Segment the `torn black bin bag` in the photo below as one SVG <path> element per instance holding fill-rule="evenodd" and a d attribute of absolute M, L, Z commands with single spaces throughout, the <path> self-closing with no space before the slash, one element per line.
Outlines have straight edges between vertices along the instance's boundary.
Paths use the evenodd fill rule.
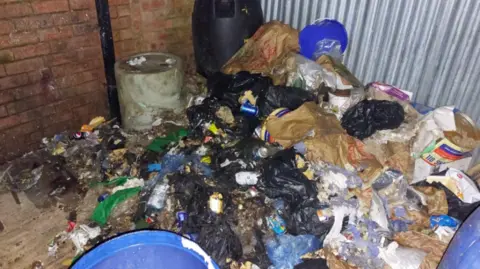
<path fill-rule="evenodd" d="M 196 241 L 200 247 L 206 251 L 216 262 L 221 268 L 229 268 L 227 260 L 239 260 L 243 254 L 241 242 L 230 227 L 224 216 L 219 216 L 216 221 L 207 225 L 203 226 Z"/>
<path fill-rule="evenodd" d="M 271 79 L 257 74 L 251 74 L 244 71 L 233 75 L 229 75 L 221 73 L 217 73 L 208 78 L 207 85 L 210 95 L 210 97 L 216 98 L 221 105 L 227 106 L 231 109 L 232 113 L 240 112 L 240 106 L 239 99 L 246 91 L 250 90 L 254 96 L 259 95 L 261 91 L 265 91 L 272 84 Z"/>
<path fill-rule="evenodd" d="M 363 100 L 347 110 L 343 115 L 341 124 L 348 134 L 362 140 L 370 136 L 379 130 L 393 129 L 398 128 L 405 118 L 405 113 L 403 107 L 396 102 L 380 100 Z"/>
<path fill-rule="evenodd" d="M 272 158 L 265 161 L 263 165 L 263 176 L 259 182 L 258 187 L 270 198 L 281 198 L 288 203 L 291 209 L 295 210 L 296 207 L 303 201 L 315 198 L 317 194 L 317 188 L 313 181 L 308 180 L 302 172 L 296 167 L 295 152 L 293 148 L 277 152 Z"/>
<path fill-rule="evenodd" d="M 294 269 L 327 269 L 329 268 L 325 259 L 317 258 L 319 259 L 307 259 L 302 262 L 302 263 L 295 266 Z"/>
<path fill-rule="evenodd" d="M 318 100 L 317 96 L 313 93 L 300 88 L 281 86 L 271 86 L 265 91 L 261 92 L 257 99 L 256 104 L 259 109 L 259 117 L 266 117 L 270 115 L 275 109 L 282 108 L 287 108 L 291 110 L 295 110 L 296 109 L 306 102 L 313 101 L 317 102 Z"/>
<path fill-rule="evenodd" d="M 480 202 L 470 203 L 465 203 L 446 187 L 442 184 L 437 182 L 428 183 L 427 181 L 422 181 L 413 185 L 415 186 L 419 186 L 432 187 L 443 190 L 445 192 L 448 206 L 448 215 L 459 220 L 463 222 L 476 208 L 480 206 Z M 478 189 L 478 185 L 474 182 L 477 187 Z"/>
<path fill-rule="evenodd" d="M 205 98 L 201 104 L 189 107 L 186 112 L 189 123 L 189 128 L 193 133 L 198 135 L 203 132 L 203 126 L 205 123 L 214 122 L 218 120 L 215 114 L 215 112 L 219 109 L 220 105 L 217 99 L 211 98 Z"/>
<path fill-rule="evenodd" d="M 317 210 L 326 208 L 326 206 L 321 204 L 316 197 L 304 201 L 293 210 L 283 216 L 287 223 L 287 230 L 290 234 L 294 235 L 307 234 L 312 234 L 317 236 L 323 242 L 324 239 L 329 232 L 334 222 L 334 218 L 331 218 L 325 221 L 320 221 L 320 220 L 317 214 Z"/>

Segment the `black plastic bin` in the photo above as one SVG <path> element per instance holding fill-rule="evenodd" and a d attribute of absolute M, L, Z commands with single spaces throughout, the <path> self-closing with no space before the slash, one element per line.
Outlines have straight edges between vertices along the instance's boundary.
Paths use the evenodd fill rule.
<path fill-rule="evenodd" d="M 208 76 L 220 70 L 223 65 L 241 48 L 245 40 L 252 36 L 255 32 L 263 23 L 263 15 L 260 2 L 259 0 L 196 0 L 192 17 L 192 23 L 193 39 L 195 58 L 197 66 L 197 71 L 204 76 Z"/>

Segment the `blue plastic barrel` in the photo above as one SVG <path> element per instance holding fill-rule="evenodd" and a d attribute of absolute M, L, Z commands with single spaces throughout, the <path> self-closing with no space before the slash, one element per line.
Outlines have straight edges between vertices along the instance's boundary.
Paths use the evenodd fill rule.
<path fill-rule="evenodd" d="M 336 40 L 340 42 L 342 54 L 346 50 L 348 43 L 348 35 L 346 30 L 342 23 L 336 20 L 330 19 L 326 19 L 324 20 L 315 22 L 307 26 L 300 32 L 299 39 L 300 49 L 300 53 L 307 58 L 315 60 L 314 54 L 317 49 L 316 47 L 318 42 L 322 40 Z"/>
<path fill-rule="evenodd" d="M 477 208 L 466 220 L 460 227 L 454 236 L 447 249 L 439 265 L 438 269 L 465 269 L 480 268 L 480 208 Z"/>
<path fill-rule="evenodd" d="M 217 269 L 219 268 L 213 260 L 194 242 L 173 233 L 162 231 L 144 230 L 121 235 L 105 242 L 92 249 L 84 255 L 73 265 L 72 269 L 131 269 L 135 268 L 150 269 L 173 269 L 196 268 Z"/>

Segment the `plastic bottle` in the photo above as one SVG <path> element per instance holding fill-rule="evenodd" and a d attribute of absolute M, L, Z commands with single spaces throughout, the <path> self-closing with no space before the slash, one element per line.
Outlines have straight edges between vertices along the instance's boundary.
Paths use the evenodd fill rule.
<path fill-rule="evenodd" d="M 163 179 L 165 180 L 157 183 L 157 184 L 152 191 L 147 203 L 147 210 L 150 212 L 156 212 L 162 210 L 164 207 L 166 202 L 169 186 L 167 177 Z"/>

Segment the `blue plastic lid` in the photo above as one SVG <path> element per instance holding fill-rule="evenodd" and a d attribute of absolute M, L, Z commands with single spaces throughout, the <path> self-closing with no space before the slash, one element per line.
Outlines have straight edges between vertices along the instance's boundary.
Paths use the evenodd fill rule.
<path fill-rule="evenodd" d="M 346 30 L 343 24 L 336 20 L 330 19 L 327 19 L 311 24 L 307 26 L 301 31 L 299 36 L 300 52 L 303 56 L 314 60 L 314 54 L 316 50 L 316 46 L 319 41 L 324 40 L 338 40 L 341 46 L 341 50 L 342 54 L 346 49 L 348 44 L 348 35 Z"/>
<path fill-rule="evenodd" d="M 217 269 L 219 268 L 213 260 L 194 242 L 174 233 L 164 231 L 144 230 L 124 234 L 104 242 L 83 255 L 71 268 L 74 269 L 109 269 L 113 268 L 117 269 L 128 268 L 157 269 L 173 269 L 194 268 Z"/>

